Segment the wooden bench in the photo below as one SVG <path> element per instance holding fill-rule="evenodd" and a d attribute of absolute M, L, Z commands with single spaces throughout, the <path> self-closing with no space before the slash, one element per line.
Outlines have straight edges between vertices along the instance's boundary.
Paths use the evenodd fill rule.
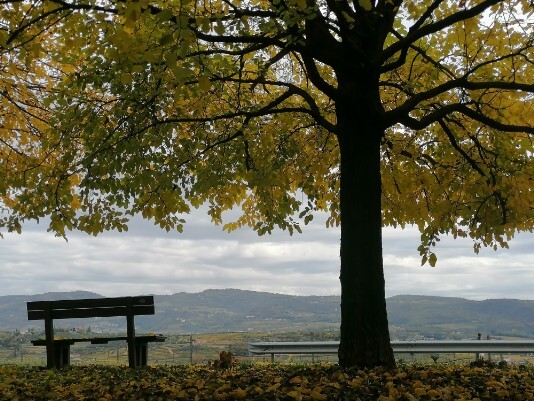
<path fill-rule="evenodd" d="M 135 336 L 134 315 L 151 315 L 155 313 L 153 296 L 140 296 L 136 297 L 101 298 L 91 299 L 45 301 L 27 302 L 28 320 L 45 320 L 45 339 L 31 341 L 34 346 L 46 346 L 47 368 L 60 368 L 70 365 L 70 346 L 77 342 L 90 342 L 94 344 L 104 344 L 110 341 L 126 340 L 128 347 L 128 362 L 132 369 L 147 366 L 148 342 L 163 342 L 167 338 L 161 335 Z M 125 316 L 127 323 L 127 337 L 103 337 L 68 339 L 54 339 L 54 331 L 53 320 L 59 319 L 102 317 L 112 317 L 115 316 Z"/>

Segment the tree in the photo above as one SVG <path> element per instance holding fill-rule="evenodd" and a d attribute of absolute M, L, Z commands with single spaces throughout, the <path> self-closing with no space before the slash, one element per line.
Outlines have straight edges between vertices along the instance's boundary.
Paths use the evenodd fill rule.
<path fill-rule="evenodd" d="M 381 233 L 382 226 L 416 225 L 421 229 L 421 263 L 437 263 L 432 248 L 443 234 L 473 238 L 476 252 L 481 246 L 505 246 L 514 233 L 534 227 L 532 142 L 533 120 L 532 48 L 533 44 L 532 11 L 527 0 L 429 0 L 424 2 L 395 0 L 274 0 L 80 1 L 54 0 L 39 2 L 3 1 L 0 37 L 2 71 L 1 151 L 3 226 L 18 232 L 24 220 L 50 216 L 50 230 L 61 236 L 73 228 L 94 234 L 111 229 L 126 230 L 129 215 L 140 213 L 166 229 L 182 229 L 189 208 L 207 204 L 213 222 L 223 223 L 225 212 L 241 207 L 242 215 L 222 226 L 228 231 L 251 225 L 260 235 L 277 228 L 300 231 L 301 219 L 307 224 L 318 209 L 331 213 L 327 225 L 341 224 L 341 338 L 339 356 L 341 366 L 393 366 L 385 302 Z"/>

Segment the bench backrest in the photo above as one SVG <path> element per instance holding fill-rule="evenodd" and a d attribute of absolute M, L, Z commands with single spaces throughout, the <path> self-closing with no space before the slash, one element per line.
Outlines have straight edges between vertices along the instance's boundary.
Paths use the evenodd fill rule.
<path fill-rule="evenodd" d="M 105 298 L 49 301 L 36 301 L 27 303 L 28 320 L 66 319 L 73 318 L 103 317 L 145 315 L 150 315 L 155 313 L 154 302 L 153 296 L 139 296 L 137 297 L 127 297 Z"/>

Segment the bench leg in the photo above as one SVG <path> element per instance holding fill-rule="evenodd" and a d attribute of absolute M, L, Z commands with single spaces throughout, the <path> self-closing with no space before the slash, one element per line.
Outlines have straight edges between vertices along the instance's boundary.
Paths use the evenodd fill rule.
<path fill-rule="evenodd" d="M 142 367 L 146 367 L 147 366 L 148 344 L 147 342 L 141 342 L 137 341 L 135 345 L 136 364 L 136 368 Z"/>
<path fill-rule="evenodd" d="M 55 355 L 56 353 L 56 347 L 53 345 L 48 345 L 47 344 L 46 349 L 47 369 L 52 369 L 57 367 Z"/>
<path fill-rule="evenodd" d="M 70 346 L 71 345 L 68 344 L 57 347 L 56 347 L 59 363 L 59 368 L 62 368 L 70 365 Z"/>
<path fill-rule="evenodd" d="M 52 346 L 47 346 L 46 353 L 47 351 L 47 368 L 55 368 L 60 369 L 70 365 L 70 344 L 55 344 Z"/>

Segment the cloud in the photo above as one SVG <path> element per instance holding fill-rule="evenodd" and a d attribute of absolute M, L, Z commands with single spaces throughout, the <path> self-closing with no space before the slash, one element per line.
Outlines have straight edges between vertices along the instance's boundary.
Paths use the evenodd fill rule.
<path fill-rule="evenodd" d="M 532 234 L 519 234 L 510 244 L 510 250 L 501 249 L 496 251 L 488 248 L 483 248 L 478 256 L 473 252 L 471 241 L 464 239 L 443 238 L 436 250 L 438 257 L 437 266 L 433 268 L 427 265 L 420 267 L 420 259 L 416 253 L 399 258 L 398 252 L 385 254 L 384 259 L 386 267 L 386 284 L 388 295 L 395 295 L 405 293 L 415 293 L 425 295 L 456 296 L 473 299 L 506 298 L 532 299 L 534 294 L 532 283 L 534 283 L 534 250 L 525 244 L 532 243 Z"/>
<path fill-rule="evenodd" d="M 304 233 L 291 236 L 286 232 L 275 232 L 271 235 L 260 237 L 252 231 L 244 229 L 228 234 L 213 226 L 207 217 L 196 211 L 189 219 L 184 233 L 167 233 L 148 222 L 135 218 L 128 233 L 105 233 L 95 238 L 82 233 L 72 232 L 68 242 L 49 233 L 40 225 L 28 225 L 21 235 L 8 234 L 0 243 L 2 259 L 0 295 L 80 290 L 94 291 L 106 296 L 133 295 L 144 293 L 165 294 L 179 292 L 196 292 L 211 288 L 234 288 L 304 295 L 326 295 L 339 294 L 339 228 L 326 229 L 321 218 L 304 228 Z M 474 299 L 495 298 L 515 298 L 532 299 L 534 278 L 534 252 L 531 248 L 532 235 L 519 235 L 511 242 L 509 251 L 496 251 L 485 249 L 478 256 L 473 253 L 470 241 L 444 238 L 437 247 L 438 265 L 434 268 L 421 266 L 417 250 L 419 235 L 416 229 L 397 230 L 386 228 L 384 232 L 384 259 L 387 295 L 408 294 L 419 294 L 466 297 Z"/>

